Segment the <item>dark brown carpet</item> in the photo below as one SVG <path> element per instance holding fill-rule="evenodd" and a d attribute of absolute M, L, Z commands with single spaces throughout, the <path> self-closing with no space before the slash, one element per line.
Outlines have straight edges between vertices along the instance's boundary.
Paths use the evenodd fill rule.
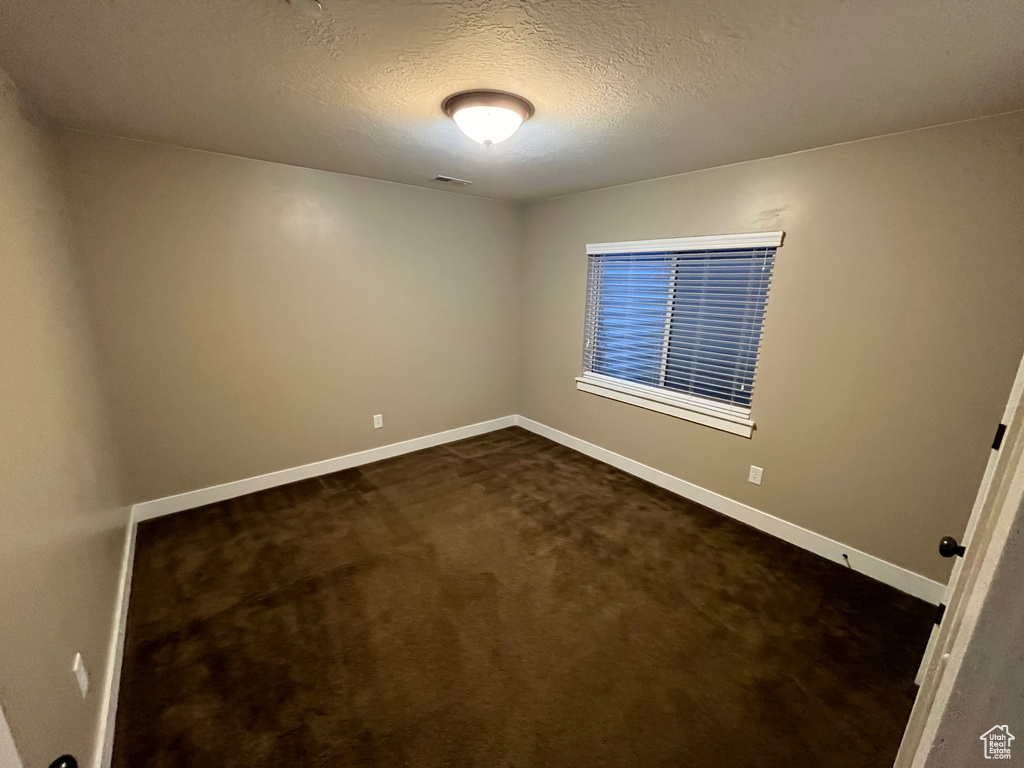
<path fill-rule="evenodd" d="M 140 524 L 116 732 L 114 765 L 120 768 L 250 768 L 257 766 L 493 766 L 891 767 L 915 691 L 912 680 L 928 634 L 932 609 L 922 602 L 521 429 L 514 428 Z"/>

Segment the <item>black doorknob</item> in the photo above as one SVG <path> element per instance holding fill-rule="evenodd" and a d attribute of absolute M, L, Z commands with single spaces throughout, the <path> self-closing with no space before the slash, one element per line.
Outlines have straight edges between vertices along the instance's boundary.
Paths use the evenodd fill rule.
<path fill-rule="evenodd" d="M 942 556 L 947 558 L 957 556 L 963 556 L 965 552 L 965 547 L 959 545 L 956 539 L 950 536 L 943 537 L 939 544 L 939 552 Z"/>
<path fill-rule="evenodd" d="M 50 764 L 49 768 L 78 768 L 77 760 L 72 755 L 62 755 Z"/>

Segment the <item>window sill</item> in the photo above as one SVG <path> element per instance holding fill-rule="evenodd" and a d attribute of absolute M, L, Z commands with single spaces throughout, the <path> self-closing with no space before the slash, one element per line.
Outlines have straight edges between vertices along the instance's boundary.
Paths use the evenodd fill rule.
<path fill-rule="evenodd" d="M 749 409 L 719 404 L 713 401 L 681 394 L 677 395 L 652 387 L 625 382 L 609 377 L 588 373 L 576 378 L 576 385 L 578 390 L 637 406 L 748 438 L 752 437 L 754 423 L 749 417 Z"/>

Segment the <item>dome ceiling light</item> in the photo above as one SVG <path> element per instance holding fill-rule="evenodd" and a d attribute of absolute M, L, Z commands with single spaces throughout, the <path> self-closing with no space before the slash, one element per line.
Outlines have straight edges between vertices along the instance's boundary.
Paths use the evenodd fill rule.
<path fill-rule="evenodd" d="M 442 108 L 468 137 L 488 147 L 506 140 L 512 136 L 523 122 L 530 118 L 534 113 L 533 105 L 519 96 L 505 92 L 488 90 L 473 90 L 458 93 L 450 96 L 443 102 Z"/>

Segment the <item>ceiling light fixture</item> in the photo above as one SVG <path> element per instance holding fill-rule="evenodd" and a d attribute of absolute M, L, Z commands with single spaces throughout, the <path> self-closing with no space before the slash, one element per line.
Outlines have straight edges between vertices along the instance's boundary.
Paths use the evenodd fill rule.
<path fill-rule="evenodd" d="M 465 135 L 487 147 L 504 141 L 512 136 L 523 122 L 530 118 L 534 113 L 533 104 L 516 95 L 500 91 L 482 90 L 472 90 L 458 93 L 448 97 L 442 104 L 443 111 L 452 118 Z"/>

